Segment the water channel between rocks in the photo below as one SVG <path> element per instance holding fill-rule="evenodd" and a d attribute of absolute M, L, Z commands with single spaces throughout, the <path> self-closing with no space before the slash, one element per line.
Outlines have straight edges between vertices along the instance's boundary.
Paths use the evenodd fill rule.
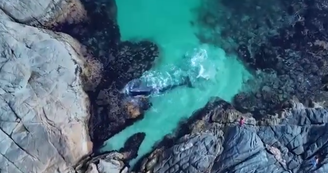
<path fill-rule="evenodd" d="M 151 98 L 153 106 L 150 110 L 146 112 L 145 118 L 124 130 L 107 141 L 103 150 L 111 150 L 120 149 L 123 145 L 127 138 L 137 132 L 146 132 L 146 137 L 142 144 L 138 153 L 140 157 L 150 151 L 153 145 L 165 135 L 171 132 L 176 128 L 179 121 L 183 118 L 191 116 L 194 111 L 204 106 L 211 96 L 218 96 L 228 101 L 241 89 L 243 81 L 247 79 L 249 75 L 241 63 L 237 61 L 235 57 L 227 57 L 223 50 L 212 45 L 201 44 L 195 35 L 195 31 L 201 26 L 195 26 L 197 14 L 197 6 L 198 8 L 202 0 L 117 0 L 118 12 L 118 22 L 123 40 L 140 40 L 145 39 L 153 41 L 160 47 L 161 55 L 152 70 L 144 75 L 150 75 L 156 72 L 162 72 L 171 71 L 173 67 L 194 68 L 197 70 L 195 87 L 191 88 L 184 86 L 169 91 L 164 94 L 157 96 Z M 167 76 L 163 76 L 163 82 Z"/>

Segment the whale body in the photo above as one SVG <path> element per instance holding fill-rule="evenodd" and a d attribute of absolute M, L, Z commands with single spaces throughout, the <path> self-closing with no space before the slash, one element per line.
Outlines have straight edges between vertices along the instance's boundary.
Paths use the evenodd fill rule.
<path fill-rule="evenodd" d="M 127 83 L 123 90 L 124 93 L 129 96 L 134 96 L 143 95 L 141 96 L 157 95 L 173 89 L 180 86 L 185 86 L 192 87 L 192 85 L 189 76 L 183 75 L 176 73 L 163 73 L 165 74 L 161 73 L 152 72 L 147 74 L 140 78 L 131 80 L 131 81 Z"/>
<path fill-rule="evenodd" d="M 193 49 L 190 53 L 186 54 L 180 63 L 178 63 L 178 66 L 169 66 L 170 71 L 149 71 L 144 73 L 143 76 L 137 79 L 134 79 L 127 83 L 123 90 L 124 93 L 129 96 L 135 96 L 140 95 L 145 96 L 156 95 L 181 86 L 196 87 L 200 85 L 201 81 L 210 80 L 211 76 L 207 73 L 207 68 L 212 65 L 210 61 L 207 61 L 208 54 L 205 49 Z"/>

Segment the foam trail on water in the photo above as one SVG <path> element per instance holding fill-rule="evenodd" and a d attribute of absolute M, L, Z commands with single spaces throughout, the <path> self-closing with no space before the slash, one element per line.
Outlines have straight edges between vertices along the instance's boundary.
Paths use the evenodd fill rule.
<path fill-rule="evenodd" d="M 171 87 L 172 88 L 176 86 L 184 85 L 186 82 L 187 73 L 182 71 L 182 70 L 177 67 L 172 67 L 170 71 L 163 71 L 165 72 L 159 71 L 151 71 L 145 72 L 141 78 L 142 81 L 146 83 L 147 86 L 151 86 L 153 88 L 157 89 L 157 93 L 154 93 L 158 95 L 162 89 L 169 88 Z"/>
<path fill-rule="evenodd" d="M 166 71 L 151 70 L 144 73 L 141 79 L 146 86 L 150 86 L 156 90 L 155 95 L 159 95 L 161 90 L 165 88 L 165 89 L 172 88 L 172 89 L 177 86 L 187 85 L 189 81 L 194 87 L 202 86 L 199 82 L 210 80 L 215 77 L 217 71 L 212 64 L 208 58 L 207 50 L 202 48 L 201 49 L 195 48 L 190 52 L 185 54 L 185 58 L 183 58 L 181 63 L 177 65 L 167 65 L 166 69 L 170 69 Z"/>

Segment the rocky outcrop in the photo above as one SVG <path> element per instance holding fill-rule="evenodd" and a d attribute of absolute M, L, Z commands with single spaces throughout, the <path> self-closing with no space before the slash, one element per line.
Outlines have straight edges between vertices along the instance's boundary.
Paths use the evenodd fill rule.
<path fill-rule="evenodd" d="M 293 172 L 305 173 L 314 172 L 323 173 L 328 171 L 328 167 L 326 162 L 327 154 L 327 119 L 328 113 L 327 109 L 314 104 L 316 107 L 306 107 L 302 104 L 296 101 L 289 102 L 290 106 L 281 111 L 275 117 L 269 116 L 256 121 L 251 113 L 243 114 L 234 109 L 230 104 L 219 99 L 214 99 L 194 115 L 194 121 L 185 123 L 187 135 L 175 136 L 177 137 L 171 145 L 167 146 L 159 146 L 144 160 L 139 172 L 169 173 L 182 172 L 204 172 L 219 173 L 238 172 L 242 173 L 247 172 L 268 172 L 272 173 Z"/>
<path fill-rule="evenodd" d="M 0 12 L 5 14 L 9 19 L 14 21 L 18 23 L 22 23 L 35 26 L 42 27 L 50 28 L 66 22 L 70 23 L 74 23 L 82 20 L 86 17 L 86 12 L 83 6 L 79 0 L 44 0 L 36 2 L 32 0 L 24 0 L 26 1 L 15 0 L 11 1 L 1 0 L 0 3 Z"/>
<path fill-rule="evenodd" d="M 100 154 L 97 154 L 93 153 L 81 159 L 75 167 L 75 170 L 79 173 L 126 173 L 130 172 L 128 166 L 127 162 L 137 157 L 137 152 L 141 144 L 145 137 L 145 133 L 137 133 L 133 135 L 132 135 L 125 143 L 123 147 L 121 148 L 119 152 L 115 151 L 104 152 Z"/>
<path fill-rule="evenodd" d="M 36 28 L 16 23 L 10 21 L 0 20 L 0 50 L 1 54 L 0 83 L 0 102 L 2 110 L 0 116 L 0 164 L 1 172 L 19 173 L 26 172 L 47 172 L 51 173 L 58 172 L 69 172 L 74 164 L 83 156 L 91 152 L 92 146 L 88 134 L 87 122 L 89 118 L 89 110 L 90 104 L 87 96 L 83 90 L 82 79 L 88 79 L 90 76 L 89 70 L 93 68 L 83 56 L 82 46 L 70 36 Z"/>
<path fill-rule="evenodd" d="M 96 156 L 92 155 L 86 158 L 84 162 L 80 162 L 82 163 L 76 167 L 77 172 L 80 173 L 128 173 L 128 168 L 124 162 L 122 161 L 125 159 L 125 155 L 118 152 L 107 152 Z"/>

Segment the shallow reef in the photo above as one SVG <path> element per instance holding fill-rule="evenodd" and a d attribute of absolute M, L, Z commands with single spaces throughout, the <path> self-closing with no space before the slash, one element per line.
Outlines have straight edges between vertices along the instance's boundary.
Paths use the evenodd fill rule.
<path fill-rule="evenodd" d="M 287 1 L 251 1 L 219 1 L 209 0 L 204 6 L 202 14 L 199 18 L 199 22 L 209 27 L 215 27 L 220 23 L 225 22 L 224 27 L 219 28 L 217 32 L 213 32 L 208 38 L 199 32 L 199 38 L 205 42 L 211 42 L 224 48 L 228 52 L 234 53 L 238 54 L 239 58 L 247 67 L 254 74 L 255 78 L 248 81 L 245 86 L 245 91 L 235 95 L 234 104 L 238 110 L 256 112 L 259 116 L 269 113 L 274 113 L 276 108 L 279 108 L 281 103 L 295 96 L 305 104 L 311 99 L 322 102 L 327 98 L 326 86 L 327 70 L 326 66 L 327 62 L 327 36 L 326 21 L 324 18 L 328 12 L 326 0 L 310 1 L 303 0 Z M 224 10 L 218 10 L 219 7 Z"/>

